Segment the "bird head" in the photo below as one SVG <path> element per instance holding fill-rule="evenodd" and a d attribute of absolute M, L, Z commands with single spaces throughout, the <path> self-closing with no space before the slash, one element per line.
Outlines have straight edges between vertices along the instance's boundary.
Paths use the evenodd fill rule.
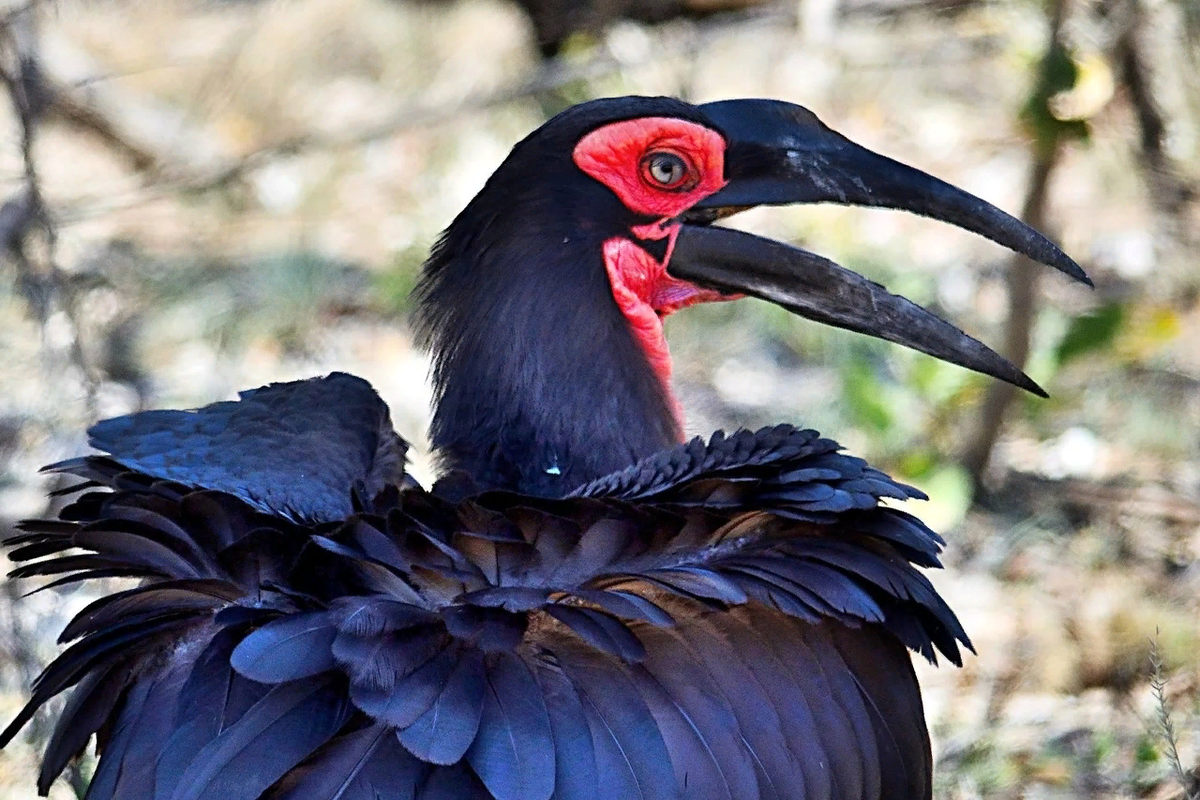
<path fill-rule="evenodd" d="M 825 126 L 806 108 L 775 100 L 745 99 L 695 105 L 668 98 L 627 97 L 590 101 L 562 112 L 519 143 L 436 245 L 418 291 L 418 332 L 433 352 L 437 404 L 431 438 L 449 465 L 464 468 L 484 484 L 553 494 L 681 439 L 682 419 L 669 386 L 671 367 L 662 318 L 691 305 L 752 295 L 776 303 L 803 317 L 899 343 L 1044 395 L 1020 369 L 953 325 L 857 274 L 806 250 L 712 224 L 726 216 L 759 205 L 829 202 L 906 210 L 965 228 L 1087 283 L 1085 273 L 1050 240 L 997 207 L 932 176 L 861 147 Z M 536 479 L 521 464 L 536 464 Z"/>

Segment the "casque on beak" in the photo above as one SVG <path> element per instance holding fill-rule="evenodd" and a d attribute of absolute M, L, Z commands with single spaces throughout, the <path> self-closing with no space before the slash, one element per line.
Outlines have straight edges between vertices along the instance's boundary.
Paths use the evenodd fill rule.
<path fill-rule="evenodd" d="M 808 319 L 892 341 L 991 376 L 1044 396 L 1044 391 L 1015 366 L 977 340 L 906 299 L 889 293 L 884 287 L 813 253 L 746 233 L 708 225 L 715 220 L 752 206 L 824 202 L 899 209 L 940 220 L 977 233 L 1091 286 L 1086 273 L 1056 245 L 1034 229 L 983 200 L 923 172 L 859 146 L 823 125 L 808 109 L 782 101 L 751 99 L 714 102 L 700 106 L 728 141 L 725 164 L 727 185 L 686 212 L 668 267 L 670 275 L 709 288 L 764 298 Z"/>

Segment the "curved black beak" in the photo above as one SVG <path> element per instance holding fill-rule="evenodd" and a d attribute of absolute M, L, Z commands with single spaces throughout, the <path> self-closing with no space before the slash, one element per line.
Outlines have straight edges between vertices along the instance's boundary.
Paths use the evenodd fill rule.
<path fill-rule="evenodd" d="M 891 294 L 881 286 L 812 253 L 755 236 L 706 225 L 719 218 L 751 206 L 826 202 L 904 210 L 941 220 L 979 234 L 1090 285 L 1091 281 L 1076 263 L 1045 236 L 987 202 L 923 172 L 863 148 L 823 125 L 808 109 L 786 102 L 754 99 L 715 102 L 699 106 L 728 140 L 725 169 L 728 185 L 687 212 L 667 270 L 676 277 L 724 291 L 749 294 L 769 300 L 811 319 L 896 342 L 1009 382 L 1040 395 L 1046 394 L 1015 366 L 973 338 L 906 299 Z"/>
<path fill-rule="evenodd" d="M 744 232 L 723 228 L 684 225 L 676 240 L 667 271 L 674 276 L 728 294 L 746 294 L 772 302 L 808 319 L 891 341 L 981 373 L 996 377 L 1045 398 L 1046 392 L 1008 360 L 953 325 L 903 297 L 889 293 L 883 286 L 814 253 Z"/>

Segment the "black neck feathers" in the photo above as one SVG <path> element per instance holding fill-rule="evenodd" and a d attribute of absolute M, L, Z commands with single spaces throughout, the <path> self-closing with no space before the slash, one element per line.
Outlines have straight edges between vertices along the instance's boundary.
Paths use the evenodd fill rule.
<path fill-rule="evenodd" d="M 671 401 L 634 338 L 613 297 L 601 253 L 605 238 L 629 231 L 629 215 L 612 194 L 568 165 L 542 165 L 562 168 L 563 182 L 506 181 L 503 168 L 450 226 L 432 252 L 417 292 L 416 321 L 419 342 L 432 352 L 435 401 L 430 437 L 443 469 L 464 471 L 480 488 L 498 488 L 554 497 L 677 442 Z"/>
<path fill-rule="evenodd" d="M 484 187 L 451 224 L 433 250 L 416 293 L 415 323 L 419 342 L 432 353 L 435 396 L 431 440 L 444 470 L 457 471 L 455 484 L 512 490 L 542 496 L 557 496 L 678 442 L 673 400 L 655 374 L 614 299 L 603 260 L 603 242 L 649 220 L 636 217 L 613 192 L 577 168 L 571 155 L 580 138 L 601 125 L 635 117 L 664 116 L 703 121 L 696 108 L 669 98 L 626 97 L 591 102 L 563 111 L 517 145 Z"/>

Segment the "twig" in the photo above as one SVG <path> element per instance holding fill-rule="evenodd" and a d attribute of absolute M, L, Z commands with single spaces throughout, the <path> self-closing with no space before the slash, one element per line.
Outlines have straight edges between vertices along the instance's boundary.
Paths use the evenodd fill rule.
<path fill-rule="evenodd" d="M 1155 637 L 1150 641 L 1150 653 L 1149 657 L 1152 670 L 1150 680 L 1151 691 L 1155 701 L 1159 733 L 1165 744 L 1167 758 L 1182 789 L 1185 800 L 1196 800 L 1200 794 L 1193 788 L 1194 782 L 1188 771 L 1184 769 L 1178 752 L 1177 737 L 1166 696 L 1166 688 L 1168 680 L 1163 669 L 1163 664 L 1158 645 L 1159 631 L 1156 627 Z"/>
<path fill-rule="evenodd" d="M 162 170 L 164 165 L 156 154 L 125 136 L 118 126 L 98 109 L 72 95 L 71 87 L 61 84 L 45 74 L 40 74 L 41 91 L 45 97 L 45 114 L 47 119 L 52 119 L 93 137 L 126 161 L 135 171 L 155 173 Z M 0 82 L 9 87 L 19 81 L 4 65 L 0 65 Z"/>

